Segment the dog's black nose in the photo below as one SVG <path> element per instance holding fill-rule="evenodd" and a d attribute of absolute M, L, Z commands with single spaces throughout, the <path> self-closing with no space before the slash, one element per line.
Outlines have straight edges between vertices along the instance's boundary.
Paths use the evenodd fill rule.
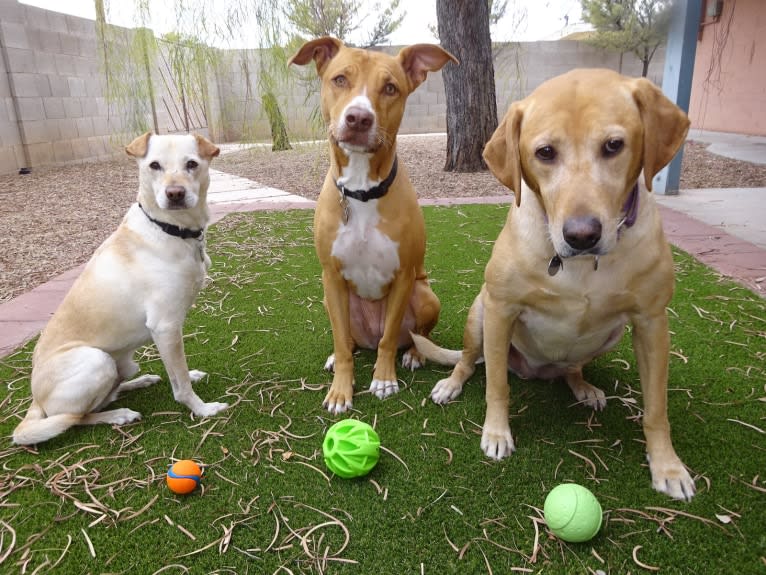
<path fill-rule="evenodd" d="M 351 106 L 346 110 L 345 121 L 346 125 L 351 129 L 355 131 L 367 131 L 372 127 L 374 120 L 374 116 L 372 112 L 360 106 Z"/>
<path fill-rule="evenodd" d="M 184 187 L 179 185 L 173 185 L 166 187 L 165 193 L 168 199 L 173 202 L 179 202 L 183 200 L 185 196 L 186 191 Z"/>
<path fill-rule="evenodd" d="M 563 230 L 563 235 L 566 242 L 574 249 L 580 251 L 585 251 L 595 246 L 601 238 L 602 230 L 601 222 L 595 217 L 591 216 L 580 216 L 567 219 L 564 223 Z"/>

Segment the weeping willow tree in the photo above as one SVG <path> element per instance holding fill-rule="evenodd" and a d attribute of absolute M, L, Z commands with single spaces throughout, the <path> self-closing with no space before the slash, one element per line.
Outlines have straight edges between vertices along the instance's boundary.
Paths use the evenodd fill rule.
<path fill-rule="evenodd" d="M 274 150 L 290 149 L 286 121 L 280 105 L 280 95 L 287 91 L 286 55 L 281 47 L 283 41 L 281 7 L 277 0 L 229 0 L 223 4 L 197 0 L 177 0 L 162 3 L 140 0 L 114 2 L 115 8 L 132 12 L 137 29 L 130 30 L 108 24 L 110 8 L 109 0 L 94 0 L 96 5 L 99 54 L 105 79 L 106 97 L 111 109 L 117 112 L 114 122 L 124 131 L 134 133 L 150 129 L 160 132 L 158 120 L 158 94 L 173 94 L 172 102 L 164 102 L 164 110 L 172 117 L 181 117 L 179 128 L 187 130 L 194 127 L 199 113 L 194 104 L 199 101 L 208 124 L 215 121 L 211 116 L 209 86 L 213 83 L 211 77 L 230 79 L 235 77 L 228 67 L 232 58 L 243 57 L 244 50 L 235 51 L 222 49 L 240 43 L 243 38 L 260 48 L 256 56 L 257 68 L 255 83 L 261 110 L 268 119 Z M 173 14 L 176 20 L 171 25 L 172 30 L 159 39 L 149 28 L 154 10 L 166 16 Z M 169 71 L 170 80 L 155 70 L 163 64 Z M 250 84 L 251 76 L 245 73 L 247 99 L 251 96 Z M 242 130 L 242 134 L 249 136 L 254 133 L 250 130 Z"/>

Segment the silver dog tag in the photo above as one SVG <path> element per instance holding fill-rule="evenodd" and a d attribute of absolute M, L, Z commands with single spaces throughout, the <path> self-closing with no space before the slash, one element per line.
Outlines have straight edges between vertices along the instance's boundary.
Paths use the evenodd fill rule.
<path fill-rule="evenodd" d="M 342 216 L 344 225 L 348 222 L 349 216 L 349 208 L 348 201 L 341 191 L 339 199 L 339 202 L 343 211 L 343 215 Z"/>
<path fill-rule="evenodd" d="M 548 267 L 548 274 L 551 276 L 555 276 L 559 270 L 563 268 L 563 262 L 557 253 L 550 261 Z"/>

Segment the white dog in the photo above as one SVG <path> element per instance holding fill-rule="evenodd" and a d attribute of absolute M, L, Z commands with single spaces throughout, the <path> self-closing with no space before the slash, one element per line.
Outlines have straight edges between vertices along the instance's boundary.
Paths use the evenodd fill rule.
<path fill-rule="evenodd" d="M 73 426 L 104 423 L 121 425 L 139 420 L 142 414 L 126 408 L 99 411 L 117 398 L 120 392 L 149 386 L 159 381 L 160 376 L 146 375 L 128 381 L 139 369 L 133 358 L 135 350 L 152 339 L 155 343 L 168 374 L 176 400 L 185 405 L 197 416 L 211 416 L 228 407 L 227 403 L 203 403 L 190 384 L 205 376 L 203 372 L 189 371 L 184 352 L 182 329 L 186 314 L 202 286 L 210 261 L 205 251 L 205 230 L 209 217 L 206 200 L 209 177 L 209 163 L 220 151 L 215 145 L 200 135 L 154 135 L 147 133 L 134 140 L 125 150 L 137 160 L 140 179 L 138 202 L 131 206 L 119 227 L 96 251 L 41 335 L 34 352 L 31 381 L 32 403 L 25 417 L 12 434 L 16 444 L 34 444 L 48 440 Z"/>

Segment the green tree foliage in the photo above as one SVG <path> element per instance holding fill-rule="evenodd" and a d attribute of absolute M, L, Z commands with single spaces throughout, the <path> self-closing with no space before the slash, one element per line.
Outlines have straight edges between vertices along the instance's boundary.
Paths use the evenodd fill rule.
<path fill-rule="evenodd" d="M 287 19 L 302 39 L 310 39 L 323 36 L 333 36 L 350 45 L 353 34 L 365 32 L 359 47 L 371 47 L 386 43 L 393 32 L 401 25 L 405 12 L 398 14 L 400 0 L 391 0 L 385 5 L 380 2 L 373 3 L 371 11 L 361 0 L 287 0 L 285 8 Z M 373 19 L 374 23 L 370 25 L 367 19 Z"/>
<path fill-rule="evenodd" d="M 647 76 L 649 65 L 656 51 L 666 40 L 670 18 L 670 0 L 581 0 L 583 20 L 594 26 L 596 32 L 589 42 L 600 48 L 623 53 L 632 52 L 643 64 L 642 76 Z"/>

